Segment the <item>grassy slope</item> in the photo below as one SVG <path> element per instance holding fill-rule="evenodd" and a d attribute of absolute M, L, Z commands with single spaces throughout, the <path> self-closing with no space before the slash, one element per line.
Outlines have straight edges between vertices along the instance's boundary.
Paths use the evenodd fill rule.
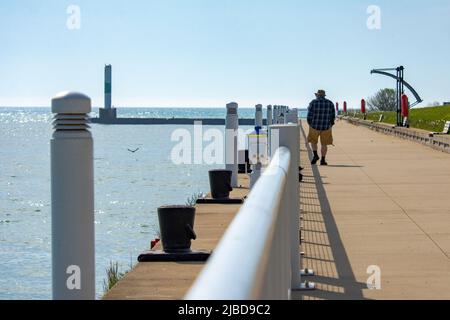
<path fill-rule="evenodd" d="M 450 121 L 450 106 L 441 106 L 437 107 L 432 107 L 416 109 L 412 109 L 410 113 L 410 126 L 414 128 L 423 129 L 429 131 L 438 132 L 442 132 L 446 121 Z M 384 112 L 384 123 L 396 124 L 396 112 Z M 383 112 L 370 112 L 367 116 L 367 120 L 378 121 L 380 116 Z M 362 118 L 362 114 L 357 114 L 357 118 Z"/>

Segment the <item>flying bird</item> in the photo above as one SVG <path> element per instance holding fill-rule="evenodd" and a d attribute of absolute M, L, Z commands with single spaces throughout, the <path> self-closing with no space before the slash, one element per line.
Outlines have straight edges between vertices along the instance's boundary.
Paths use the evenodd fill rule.
<path fill-rule="evenodd" d="M 132 153 L 136 153 L 140 148 L 138 148 L 134 150 L 128 149 L 127 150 Z"/>

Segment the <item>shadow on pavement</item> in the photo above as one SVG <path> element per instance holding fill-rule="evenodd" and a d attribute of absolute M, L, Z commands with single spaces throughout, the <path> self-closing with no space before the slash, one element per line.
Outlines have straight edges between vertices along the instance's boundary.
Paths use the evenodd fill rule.
<path fill-rule="evenodd" d="M 366 283 L 359 283 L 356 279 L 354 273 L 334 219 L 318 167 L 310 165 L 310 159 L 306 159 L 303 164 L 307 179 L 301 185 L 301 206 L 303 226 L 302 235 L 306 239 L 301 243 L 306 256 L 302 258 L 303 267 L 313 268 L 317 276 L 301 279 L 315 282 L 318 289 L 314 291 L 293 292 L 293 299 L 299 299 L 364 300 L 363 290 L 368 288 Z M 306 149 L 301 152 L 307 152 L 308 158 L 312 158 L 312 151 L 306 142 Z M 304 130 L 301 125 L 302 149 L 306 137 Z M 353 166 L 329 166 L 339 168 L 344 168 Z"/>

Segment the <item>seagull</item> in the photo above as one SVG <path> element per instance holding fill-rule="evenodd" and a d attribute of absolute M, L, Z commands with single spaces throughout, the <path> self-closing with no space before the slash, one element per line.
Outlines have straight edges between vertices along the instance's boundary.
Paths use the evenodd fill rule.
<path fill-rule="evenodd" d="M 138 148 L 134 150 L 128 149 L 127 150 L 132 153 L 136 153 L 140 148 Z"/>

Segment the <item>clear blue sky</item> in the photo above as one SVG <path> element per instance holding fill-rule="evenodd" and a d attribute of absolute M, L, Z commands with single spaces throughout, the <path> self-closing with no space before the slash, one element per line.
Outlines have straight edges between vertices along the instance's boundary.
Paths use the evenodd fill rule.
<path fill-rule="evenodd" d="M 426 104 L 433 101 L 450 101 L 450 0 L 373 0 L 369 1 L 349 0 L 342 1 L 258 0 L 143 0 L 124 1 L 118 0 L 0 0 L 0 106 L 47 106 L 55 93 L 67 89 L 81 91 L 91 96 L 96 107 L 103 104 L 103 66 L 107 63 L 113 64 L 113 104 L 117 106 L 200 107 L 222 107 L 228 102 L 234 100 L 247 107 L 257 104 L 282 104 L 303 107 L 313 98 L 313 93 L 319 88 L 327 89 L 330 99 L 337 101 L 347 100 L 351 107 L 380 88 L 396 86 L 393 80 L 369 74 L 371 68 L 406 65 L 406 79 L 421 93 Z M 81 30 L 71 30 L 66 27 L 67 7 L 73 3 L 81 8 Z M 369 30 L 366 25 L 368 6 L 374 4 L 381 8 L 381 30 Z"/>

